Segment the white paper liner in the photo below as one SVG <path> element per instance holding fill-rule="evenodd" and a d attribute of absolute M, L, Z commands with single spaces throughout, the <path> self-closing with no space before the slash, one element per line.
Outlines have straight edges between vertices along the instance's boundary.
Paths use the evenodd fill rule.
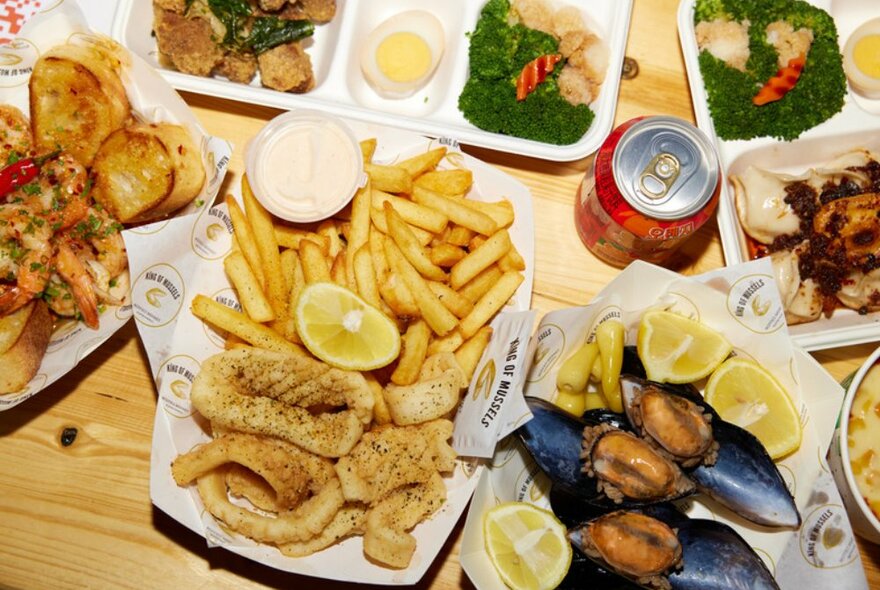
<path fill-rule="evenodd" d="M 734 346 L 734 353 L 756 359 L 784 385 L 800 412 L 803 429 L 802 445 L 794 454 L 777 463 L 794 497 L 804 522 L 799 531 L 761 527 L 749 523 L 716 504 L 697 496 L 680 504 L 691 517 L 719 520 L 734 527 L 766 562 L 783 587 L 816 587 L 812 572 L 817 569 L 840 570 L 854 584 L 828 587 L 865 587 L 864 575 L 854 539 L 837 491 L 830 479 L 824 457 L 831 439 L 843 395 L 842 388 L 803 350 L 793 347 L 785 329 L 779 297 L 773 281 L 769 260 L 763 259 L 688 278 L 646 263 L 634 262 L 600 292 L 588 306 L 548 313 L 540 322 L 531 349 L 545 348 L 533 367 L 525 393 L 550 400 L 555 393 L 555 376 L 560 365 L 587 337 L 600 321 L 610 316 L 620 317 L 628 329 L 627 343 L 634 343 L 635 330 L 642 311 L 655 306 L 668 307 L 696 318 L 722 332 Z M 549 481 L 515 438 L 510 436 L 497 450 L 490 469 L 482 478 L 466 523 L 460 563 L 480 590 L 504 587 L 483 550 L 481 513 L 501 501 L 526 501 L 548 508 Z M 840 528 L 839 545 L 826 549 L 815 542 L 816 529 L 826 525 Z M 791 548 L 797 544 L 810 549 L 801 552 Z M 822 577 L 830 583 L 834 575 Z"/>
<path fill-rule="evenodd" d="M 199 196 L 178 215 L 185 215 L 202 209 L 213 200 L 225 174 L 232 147 L 228 142 L 207 135 L 187 105 L 163 78 L 137 56 L 131 55 L 131 64 L 122 71 L 123 82 L 134 112 L 144 119 L 153 122 L 162 120 L 185 125 L 199 145 L 206 168 L 208 181 Z M 0 68 L 0 103 L 11 104 L 29 114 L 28 82 L 33 65 L 40 55 L 55 46 L 70 41 L 84 40 L 97 35 L 89 30 L 85 17 L 76 0 L 63 0 L 51 4 L 35 14 L 24 26 L 15 40 L 9 45 L 0 47 L 3 64 Z M 37 374 L 21 392 L 0 396 L 0 411 L 14 407 L 49 386 L 75 367 L 79 361 L 100 346 L 131 317 L 132 313 L 127 295 L 123 306 L 109 306 L 101 313 L 99 329 L 93 330 L 79 322 L 65 321 L 57 326 Z M 124 237 L 137 230 L 122 231 Z"/>
<path fill-rule="evenodd" d="M 188 403 L 189 386 L 205 358 L 223 350 L 223 337 L 190 313 L 190 304 L 195 294 L 204 294 L 233 307 L 239 304 L 223 270 L 223 258 L 230 249 L 232 227 L 224 204 L 189 217 L 143 227 L 138 234 L 127 237 L 133 271 L 132 300 L 136 322 L 148 355 L 160 398 L 155 422 L 151 468 L 151 499 L 156 506 L 192 530 L 205 536 L 210 546 L 219 546 L 277 569 L 322 578 L 391 585 L 417 583 L 434 560 L 467 505 L 482 468 L 460 459 L 452 476 L 446 478 L 448 497 L 442 510 L 413 530 L 417 540 L 417 551 L 409 568 L 394 570 L 371 563 L 364 557 L 361 537 L 355 537 L 306 558 L 283 557 L 277 549 L 225 532 L 205 513 L 194 487 L 179 487 L 170 476 L 170 463 L 177 455 L 208 439 L 204 422 Z M 517 217 L 508 232 L 527 265 L 524 278 L 508 309 L 521 311 L 529 309 L 533 277 L 534 237 L 531 197 L 527 188 L 513 178 L 451 147 L 441 167 L 463 166 L 473 171 L 474 187 L 468 197 L 491 202 L 505 197 L 513 204 Z M 439 143 L 413 133 L 346 120 L 359 139 L 376 137 L 379 143 L 373 160 L 385 164 L 421 152 Z M 234 186 L 231 193 L 240 200 L 240 186 Z"/>

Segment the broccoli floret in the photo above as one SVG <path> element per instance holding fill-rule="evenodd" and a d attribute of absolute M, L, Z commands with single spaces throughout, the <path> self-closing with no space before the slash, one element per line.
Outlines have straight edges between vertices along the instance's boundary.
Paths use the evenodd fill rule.
<path fill-rule="evenodd" d="M 592 122 L 594 115 L 587 105 L 571 105 L 560 95 L 556 80 L 562 67 L 561 62 L 542 84 L 523 101 L 516 101 L 516 80 L 524 65 L 538 57 L 558 52 L 558 42 L 553 36 L 518 24 L 509 25 L 507 19 L 510 8 L 508 0 L 489 0 L 483 9 L 475 30 L 470 35 L 470 48 L 469 52 L 470 76 L 459 98 L 459 109 L 472 124 L 484 130 L 560 145 L 571 144 L 581 138 Z"/>
<path fill-rule="evenodd" d="M 698 58 L 708 97 L 708 102 L 716 133 L 724 140 L 745 139 L 767 136 L 791 141 L 806 131 L 831 117 L 842 109 L 846 90 L 846 81 L 838 48 L 836 27 L 832 18 L 826 12 L 800 0 L 698 0 L 695 9 L 696 22 L 721 17 L 738 21 L 749 20 L 750 54 L 745 73 L 734 69 L 704 50 Z M 780 100 L 756 107 L 751 101 L 761 86 L 775 74 L 778 68 L 776 49 L 765 40 L 766 25 L 778 20 L 786 20 L 795 30 L 804 27 L 812 29 L 814 37 L 803 72 L 793 89 Z"/>

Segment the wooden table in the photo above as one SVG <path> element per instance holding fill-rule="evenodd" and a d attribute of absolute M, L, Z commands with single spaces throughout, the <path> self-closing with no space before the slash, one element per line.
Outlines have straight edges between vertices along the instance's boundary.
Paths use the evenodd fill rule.
<path fill-rule="evenodd" d="M 149 471 L 151 436 L 157 394 L 133 320 L 61 381 L 20 406 L 0 414 L 0 588 L 220 588 L 300 587 L 341 588 L 350 586 L 286 574 L 259 565 L 224 550 L 208 550 L 204 540 L 152 507 L 149 496 Z M 618 271 L 598 261 L 580 243 L 573 226 L 572 209 L 576 187 L 588 162 L 553 163 L 479 149 L 466 151 L 522 180 L 531 189 L 535 202 L 536 254 L 533 305 L 542 314 L 557 308 L 587 303 Z M 694 121 L 677 34 L 675 15 L 679 0 L 636 0 L 626 55 L 639 63 L 638 76 L 622 82 L 616 118 L 618 123 L 642 114 L 668 114 Z M 231 140 L 236 146 L 227 182 L 239 182 L 243 168 L 243 145 L 277 111 L 196 95 L 184 95 L 209 133 Z M 676 258 L 672 268 L 686 274 L 700 273 L 724 264 L 716 224 L 705 226 Z M 419 587 L 440 589 L 472 587 L 457 562 L 463 518 Z M 816 357 L 838 381 L 856 369 L 876 346 L 869 344 L 815 353 Z M 871 587 L 880 588 L 880 547 L 860 542 L 861 554 Z M 75 443 L 65 447 L 60 441 L 65 428 L 77 428 Z"/>

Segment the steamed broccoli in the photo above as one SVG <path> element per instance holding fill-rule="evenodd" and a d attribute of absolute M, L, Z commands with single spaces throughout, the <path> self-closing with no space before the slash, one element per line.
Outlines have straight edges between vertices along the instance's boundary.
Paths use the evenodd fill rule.
<path fill-rule="evenodd" d="M 831 117 L 842 109 L 846 90 L 846 81 L 838 48 L 836 27 L 832 18 L 824 11 L 801 0 L 698 0 L 695 7 L 695 22 L 724 18 L 737 21 L 749 20 L 750 54 L 745 73 L 730 67 L 704 50 L 699 56 L 700 68 L 716 133 L 724 140 L 745 139 L 766 136 L 792 141 L 804 132 Z M 778 20 L 786 20 L 796 30 L 805 26 L 813 31 L 814 37 L 803 72 L 795 86 L 783 99 L 761 106 L 752 105 L 752 98 L 758 90 L 778 69 L 776 49 L 765 40 L 766 25 Z"/>
<path fill-rule="evenodd" d="M 560 145 L 571 144 L 580 139 L 593 121 L 594 115 L 587 105 L 571 105 L 560 94 L 556 80 L 561 70 L 561 64 L 523 101 L 516 101 L 516 80 L 525 64 L 539 56 L 558 53 L 558 42 L 553 36 L 518 24 L 509 25 L 507 19 L 510 8 L 508 0 L 489 0 L 483 9 L 475 30 L 471 33 L 469 54 L 470 76 L 459 98 L 458 106 L 469 122 L 484 130 Z"/>

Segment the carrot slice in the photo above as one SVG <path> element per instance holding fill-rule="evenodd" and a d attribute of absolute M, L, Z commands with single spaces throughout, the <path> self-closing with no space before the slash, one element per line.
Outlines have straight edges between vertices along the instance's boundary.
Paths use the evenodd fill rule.
<path fill-rule="evenodd" d="M 752 99 L 753 104 L 760 106 L 779 100 L 786 94 L 793 89 L 798 80 L 805 65 L 806 55 L 802 53 L 796 57 L 790 59 L 786 67 L 779 69 L 775 75 L 769 79 L 759 91 Z"/>
<path fill-rule="evenodd" d="M 553 71 L 555 64 L 559 62 L 562 58 L 562 54 L 551 54 L 547 55 L 543 55 L 531 61 L 524 66 L 516 82 L 517 96 L 518 101 L 525 100 L 526 97 L 537 88 L 538 84 L 544 81 L 549 73 Z"/>

